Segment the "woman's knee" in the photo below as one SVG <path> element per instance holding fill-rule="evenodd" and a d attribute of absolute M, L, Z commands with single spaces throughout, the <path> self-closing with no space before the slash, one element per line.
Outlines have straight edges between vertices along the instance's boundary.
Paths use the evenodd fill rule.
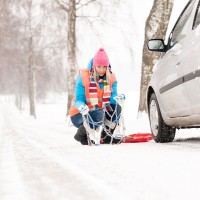
<path fill-rule="evenodd" d="M 101 109 L 97 109 L 99 110 L 90 111 L 89 113 L 91 117 L 94 122 L 101 122 L 103 120 L 104 116 L 104 111 Z"/>
<path fill-rule="evenodd" d="M 79 128 L 83 123 L 82 115 L 79 113 L 71 117 L 71 121 L 75 127 Z"/>

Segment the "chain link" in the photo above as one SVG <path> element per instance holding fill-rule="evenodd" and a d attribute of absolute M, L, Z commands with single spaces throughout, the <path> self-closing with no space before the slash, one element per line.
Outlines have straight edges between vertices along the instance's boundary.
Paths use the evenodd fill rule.
<path fill-rule="evenodd" d="M 114 136 L 113 135 L 111 131 L 111 130 L 117 128 L 118 126 L 118 133 L 119 131 L 118 138 L 120 135 L 121 139 L 118 143 L 121 143 L 125 135 L 125 129 L 123 113 L 123 109 L 122 105 L 120 105 L 122 109 L 121 108 L 121 112 L 118 117 L 117 114 L 117 109 L 119 105 L 118 103 L 117 103 L 114 110 L 113 109 L 109 104 L 102 108 L 103 112 L 103 117 L 101 121 L 95 122 L 93 120 L 90 114 L 88 113 L 87 115 L 83 116 L 83 122 L 84 126 L 86 129 L 87 138 L 88 142 L 88 145 L 99 145 L 100 143 L 100 139 L 104 139 L 107 137 L 111 137 L 111 141 L 110 144 L 112 144 Z M 101 138 L 101 134 L 103 130 L 105 131 L 106 135 L 104 138 Z M 106 119 L 106 115 L 109 116 L 110 120 Z M 121 133 L 120 128 L 122 125 L 122 135 Z M 91 137 L 94 138 L 94 142 L 92 141 Z M 115 120 L 113 120 L 114 116 L 116 116 Z M 108 111 L 113 111 L 112 114 Z M 100 126 L 102 126 L 102 129 L 100 129 Z M 92 129 L 91 127 L 92 125 Z"/>

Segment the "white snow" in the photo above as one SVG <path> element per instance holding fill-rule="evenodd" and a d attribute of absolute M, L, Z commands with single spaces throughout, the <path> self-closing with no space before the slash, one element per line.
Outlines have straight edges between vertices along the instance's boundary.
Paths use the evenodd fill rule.
<path fill-rule="evenodd" d="M 174 142 L 167 144 L 158 144 L 153 141 L 145 143 L 138 143 L 114 145 L 88 146 L 82 146 L 72 138 L 77 130 L 73 127 L 69 127 L 65 114 L 65 104 L 44 104 L 38 106 L 38 120 L 31 118 L 25 113 L 21 113 L 11 104 L 1 103 L 0 110 L 0 200 L 32 200 L 55 199 L 59 200 L 74 199 L 120 199 L 163 200 L 191 199 L 196 200 L 200 198 L 200 193 L 198 192 L 200 172 L 199 170 L 200 162 L 198 162 L 200 147 L 200 135 L 198 129 L 179 131 Z M 149 132 L 149 127 L 146 114 L 144 114 L 137 119 L 133 116 L 125 116 L 125 121 L 129 126 L 128 134 L 139 132 Z"/>
<path fill-rule="evenodd" d="M 153 141 L 145 143 L 135 143 L 115 145 L 83 146 L 74 140 L 73 137 L 77 130 L 74 126 L 69 126 L 69 122 L 66 116 L 66 104 L 64 99 L 60 100 L 56 97 L 56 101 L 52 104 L 51 98 L 56 96 L 49 96 L 49 103 L 37 105 L 37 119 L 30 118 L 27 112 L 27 108 L 22 112 L 18 111 L 13 104 L 13 97 L 0 97 L 0 200 L 95 200 L 117 199 L 134 200 L 199 200 L 200 164 L 199 160 L 200 144 L 200 131 L 197 129 L 178 130 L 174 142 L 165 144 L 158 144 Z M 124 75 L 125 71 L 118 69 L 119 75 L 124 74 L 119 79 L 121 91 L 125 93 L 126 99 L 124 110 L 125 124 L 127 129 L 126 134 L 139 133 L 146 133 L 150 132 L 149 124 L 147 115 L 144 113 L 139 116 L 137 111 L 139 98 L 138 84 L 139 76 L 139 67 L 132 70 L 128 69 L 129 76 Z M 141 41 L 144 35 L 142 31 L 142 23 L 144 26 L 144 18 L 148 15 L 147 11 L 141 12 L 142 5 L 147 3 L 143 0 L 140 5 L 140 9 L 134 8 L 133 14 L 135 18 L 136 27 L 139 27 L 135 36 Z M 134 80 L 133 83 L 137 83 L 137 87 L 133 84 L 133 90 L 127 89 L 126 79 L 131 76 Z M 135 57 L 134 66 L 140 65 L 141 59 L 141 51 L 138 51 Z M 184 4 L 182 0 L 175 0 L 176 7 L 181 11 Z M 138 50 L 142 48 L 142 45 L 139 41 L 134 49 Z M 145 9 L 153 3 L 148 0 L 148 5 Z"/>

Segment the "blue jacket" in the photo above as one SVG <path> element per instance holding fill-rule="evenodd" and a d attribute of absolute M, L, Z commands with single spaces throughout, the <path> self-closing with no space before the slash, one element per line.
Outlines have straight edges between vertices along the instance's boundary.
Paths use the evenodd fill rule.
<path fill-rule="evenodd" d="M 75 91 L 75 100 L 76 98 L 75 106 L 78 110 L 81 105 L 85 106 L 86 105 L 85 88 L 83 85 L 82 80 L 82 75 L 79 75 L 76 82 Z M 116 101 L 114 99 L 115 96 L 117 96 L 117 81 L 115 81 L 112 86 L 112 91 L 110 99 L 110 104 L 116 104 Z M 89 64 L 88 64 L 87 68 L 90 72 L 92 69 L 93 60 L 94 59 L 90 60 Z M 103 88 L 103 83 L 99 83 L 100 88 Z"/>

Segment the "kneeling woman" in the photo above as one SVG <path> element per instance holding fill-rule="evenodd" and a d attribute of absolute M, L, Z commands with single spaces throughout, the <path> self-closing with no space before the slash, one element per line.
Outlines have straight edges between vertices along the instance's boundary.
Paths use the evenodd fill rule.
<path fill-rule="evenodd" d="M 85 127 L 83 125 L 83 120 L 82 115 L 85 115 L 89 113 L 91 117 L 94 122 L 99 122 L 103 121 L 104 116 L 104 112 L 102 108 L 106 106 L 107 111 L 105 115 L 105 119 L 113 121 L 117 120 L 121 112 L 121 108 L 118 104 L 116 112 L 117 113 L 113 113 L 116 107 L 116 102 L 114 98 L 117 96 L 117 82 L 114 74 L 112 73 L 108 57 L 106 53 L 101 47 L 94 57 L 89 63 L 87 69 L 80 70 L 80 74 L 76 82 L 75 93 L 75 97 L 72 103 L 70 110 L 71 121 L 78 130 L 74 137 L 79 142 L 84 145 L 88 144 L 87 136 Z M 101 135 L 101 143 L 110 143 L 111 137 L 107 135 L 104 130 Z M 109 129 L 112 135 L 116 126 L 116 125 L 110 129 L 110 127 L 106 125 L 106 129 Z M 117 143 L 121 140 L 113 138 L 113 143 Z M 112 113 L 114 115 L 111 120 Z"/>

